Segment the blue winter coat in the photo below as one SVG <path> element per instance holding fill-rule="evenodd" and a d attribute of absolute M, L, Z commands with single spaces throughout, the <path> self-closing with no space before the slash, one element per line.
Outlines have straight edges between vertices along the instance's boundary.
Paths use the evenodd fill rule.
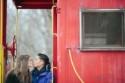
<path fill-rule="evenodd" d="M 43 72 L 39 71 L 39 72 L 36 70 L 35 69 L 32 73 L 32 83 L 52 83 L 52 73 L 49 71 L 41 71 Z"/>

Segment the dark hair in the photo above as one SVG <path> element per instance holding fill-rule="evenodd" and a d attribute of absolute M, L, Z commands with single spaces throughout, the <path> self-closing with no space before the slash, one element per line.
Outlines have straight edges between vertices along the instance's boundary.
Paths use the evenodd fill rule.
<path fill-rule="evenodd" d="M 46 55 L 41 53 L 38 53 L 39 58 L 45 62 L 45 66 L 47 70 L 50 70 L 51 69 L 51 65 L 49 59 L 50 58 Z"/>

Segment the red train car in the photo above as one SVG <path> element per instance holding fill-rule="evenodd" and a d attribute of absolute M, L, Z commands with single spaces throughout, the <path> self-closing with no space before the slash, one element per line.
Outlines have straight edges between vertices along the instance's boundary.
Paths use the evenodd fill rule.
<path fill-rule="evenodd" d="M 57 3 L 57 8 L 61 9 L 60 10 L 57 14 L 57 57 L 57 63 L 58 79 L 58 83 L 125 83 L 125 72 L 124 74 L 125 68 L 125 52 L 118 49 L 107 49 L 109 48 L 104 49 L 98 48 L 100 49 L 92 48 L 88 48 L 88 52 L 87 49 L 83 49 L 83 51 L 80 51 L 79 46 L 80 48 L 80 41 L 81 39 L 79 35 L 81 31 L 80 30 L 80 18 L 80 9 L 95 9 L 99 10 L 111 9 L 124 9 L 125 5 L 125 1 L 123 0 L 58 0 Z M 78 79 L 78 74 L 77 76 L 73 69 L 73 68 L 71 65 L 70 56 L 69 58 L 68 48 L 72 49 L 71 50 L 73 61 L 75 65 L 77 71 L 82 80 Z M 115 30 L 113 30 L 109 32 L 111 33 Z M 85 42 L 85 40 L 82 41 Z M 116 27 L 119 28 L 121 27 Z"/>
<path fill-rule="evenodd" d="M 125 1 L 123 0 L 56 0 L 14 0 L 17 8 L 20 9 L 39 9 L 52 9 L 53 13 L 53 42 L 54 40 L 53 47 L 53 51 L 54 75 L 55 73 L 57 79 L 57 83 L 125 83 L 125 49 L 124 45 L 125 41 L 124 36 L 124 21 L 125 13 L 124 15 Z"/>

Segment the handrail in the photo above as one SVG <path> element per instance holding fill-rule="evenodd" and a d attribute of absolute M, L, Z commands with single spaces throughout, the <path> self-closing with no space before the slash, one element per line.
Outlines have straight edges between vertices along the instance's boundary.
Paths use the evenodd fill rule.
<path fill-rule="evenodd" d="M 75 64 L 72 57 L 71 50 L 72 49 L 68 49 L 69 56 L 71 64 L 72 67 L 74 72 L 75 72 L 75 74 L 79 80 L 80 82 L 81 83 L 85 83 L 81 76 L 79 74 L 75 66 Z"/>

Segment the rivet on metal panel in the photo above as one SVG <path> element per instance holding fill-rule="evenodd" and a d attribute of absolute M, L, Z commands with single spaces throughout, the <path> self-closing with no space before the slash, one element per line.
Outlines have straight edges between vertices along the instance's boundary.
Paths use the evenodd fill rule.
<path fill-rule="evenodd" d="M 61 12 L 61 8 L 57 8 L 57 13 L 60 14 Z"/>

